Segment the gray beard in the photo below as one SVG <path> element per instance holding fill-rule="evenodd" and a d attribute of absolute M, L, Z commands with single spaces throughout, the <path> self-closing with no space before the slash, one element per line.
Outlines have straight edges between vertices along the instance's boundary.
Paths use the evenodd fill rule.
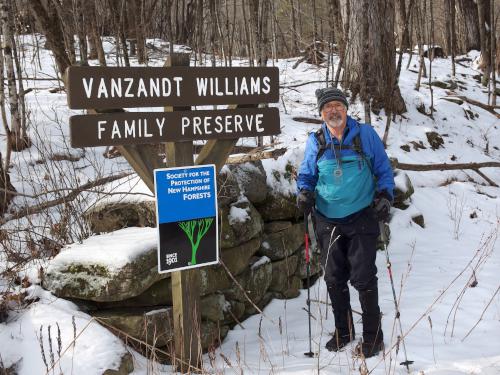
<path fill-rule="evenodd" d="M 343 122 L 341 117 L 337 117 L 335 118 L 329 119 L 326 121 L 327 125 L 333 128 L 338 128 L 342 127 L 343 123 Z"/>

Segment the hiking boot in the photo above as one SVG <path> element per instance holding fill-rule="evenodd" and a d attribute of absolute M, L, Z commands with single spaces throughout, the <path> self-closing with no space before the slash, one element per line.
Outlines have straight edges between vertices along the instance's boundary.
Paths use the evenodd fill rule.
<path fill-rule="evenodd" d="M 383 341 L 375 343 L 361 342 L 357 344 L 354 350 L 354 355 L 358 357 L 367 358 L 369 358 L 375 356 L 379 354 L 379 352 L 384 350 L 384 345 Z"/>
<path fill-rule="evenodd" d="M 332 338 L 326 343 L 325 347 L 328 351 L 332 351 L 335 352 L 339 351 L 352 341 L 355 337 L 351 335 L 338 335 L 338 331 L 336 330 Z"/>

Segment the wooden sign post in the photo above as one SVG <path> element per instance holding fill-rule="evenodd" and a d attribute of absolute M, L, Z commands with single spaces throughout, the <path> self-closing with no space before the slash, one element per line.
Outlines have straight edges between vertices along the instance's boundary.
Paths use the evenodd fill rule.
<path fill-rule="evenodd" d="M 115 145 L 153 193 L 154 189 L 153 169 L 166 167 L 158 153 L 157 143 L 164 143 L 167 167 L 193 166 L 193 140 L 208 140 L 196 158 L 195 165 L 215 164 L 217 174 L 240 137 L 259 136 L 279 134 L 279 113 L 277 108 L 258 108 L 259 103 L 279 102 L 279 68 L 263 67 L 255 68 L 189 67 L 189 54 L 173 54 L 167 61 L 164 67 L 135 67 L 129 68 L 107 67 L 69 67 L 66 76 L 69 107 L 73 109 L 87 109 L 88 115 L 77 115 L 70 118 L 71 143 L 73 147 Z M 200 282 L 198 268 L 172 272 L 174 335 L 176 357 L 173 364 L 182 372 L 200 370 L 201 356 Z M 125 112 L 123 107 L 149 107 L 164 106 L 164 112 Z M 191 105 L 229 105 L 229 109 L 191 111 Z"/>

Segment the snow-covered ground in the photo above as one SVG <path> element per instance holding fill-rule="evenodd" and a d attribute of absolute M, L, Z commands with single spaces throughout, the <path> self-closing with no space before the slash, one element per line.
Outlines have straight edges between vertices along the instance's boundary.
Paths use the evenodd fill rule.
<path fill-rule="evenodd" d="M 415 362 L 410 367 L 410 372 L 424 374 L 500 374 L 500 246 L 497 240 L 500 222 L 500 188 L 489 186 L 488 182 L 473 170 L 407 172 L 416 190 L 407 210 L 393 209 L 389 250 L 400 308 L 404 345 L 396 345 L 400 327 L 395 320 L 395 310 L 384 254 L 380 252 L 377 261 L 379 272 L 379 291 L 385 337 L 386 355 L 368 359 L 365 364 L 351 356 L 352 345 L 338 353 L 327 352 L 324 346 L 334 328 L 332 312 L 326 303 L 326 287 L 321 279 L 311 288 L 312 310 L 312 350 L 318 355 L 313 359 L 303 355 L 309 348 L 305 290 L 294 300 L 273 300 L 260 315 L 253 316 L 232 330 L 214 356 L 204 355 L 203 369 L 210 373 L 357 373 L 364 367 L 375 374 L 406 373 L 406 368 L 398 364 L 407 358 Z M 0 324 L 0 364 L 7 368 L 18 361 L 18 373 L 29 375 L 47 373 L 42 353 L 49 368 L 55 362 L 54 373 L 99 374 L 106 368 L 117 367 L 119 359 L 128 348 L 118 339 L 69 302 L 56 298 L 36 285 L 40 262 L 23 271 L 34 285 L 26 288 L 8 286 L 15 292 L 25 292 L 36 301 L 26 308 L 11 313 L 5 323 Z M 409 71 L 405 69 L 409 56 L 405 54 L 399 86 L 409 111 L 392 122 L 388 140 L 388 153 L 403 163 L 457 163 L 500 161 L 500 120 L 485 110 L 465 103 L 460 105 L 444 100 L 447 90 L 434 87 L 434 120 L 416 110 L 422 103 L 428 114 L 431 101 L 426 78 L 419 91 L 415 91 L 417 58 L 413 58 Z M 83 159 L 77 162 L 59 162 L 59 171 L 34 161 L 56 153 L 68 153 L 68 115 L 82 112 L 67 110 L 65 93 L 49 93 L 47 89 L 56 86 L 56 81 L 27 81 L 26 85 L 35 89 L 27 95 L 27 104 L 31 112 L 31 130 L 34 146 L 28 150 L 13 154 L 11 178 L 17 191 L 30 195 L 51 190 L 61 182 L 70 186 L 129 169 L 124 159 L 103 159 L 104 148 L 87 149 Z M 266 170 L 284 169 L 288 161 L 298 167 L 307 134 L 318 126 L 294 121 L 295 116 L 318 117 L 314 90 L 325 83 L 312 83 L 292 88 L 286 86 L 325 79 L 325 69 L 303 63 L 293 70 L 296 59 L 278 60 L 283 99 L 279 104 L 282 134 L 277 137 L 278 147 L 287 146 L 288 152 L 277 160 L 264 160 Z M 477 73 L 469 62 L 462 62 L 468 66 L 457 65 L 458 93 L 483 103 L 487 103 L 487 93 L 473 77 Z M 54 64 L 45 49 L 34 55 L 26 39 L 26 73 L 28 77 L 54 76 Z M 106 187 L 106 191 L 116 192 L 133 190 L 135 199 L 148 199 L 146 187 L 136 179 L 116 181 Z M 145 358 L 132 351 L 135 364 L 134 374 L 171 373 L 171 367 L 152 364 Z M 435 59 L 432 66 L 432 80 L 450 80 L 451 62 L 446 59 Z M 425 133 L 434 130 L 444 138 L 444 147 L 432 150 Z M 36 218 L 3 225 L 5 230 L 28 227 L 37 228 L 37 220 L 48 220 Z M 386 116 L 372 114 L 373 127 L 383 136 Z M 500 168 L 482 168 L 482 173 L 500 185 Z M 350 115 L 364 119 L 363 106 L 356 102 L 349 107 Z M 37 198 L 16 197 L 13 207 L 36 203 Z M 83 193 L 79 203 L 82 208 L 93 203 L 95 196 Z M 356 290 L 351 289 L 352 309 L 360 311 Z M 425 228 L 418 226 L 410 219 L 419 214 L 424 216 Z M 55 222 L 65 213 L 54 209 L 49 217 Z M 360 316 L 355 314 L 356 332 L 362 333 Z M 411 141 L 422 142 L 426 148 L 414 150 Z M 0 268 L 9 267 L 0 251 Z M 55 199 L 55 193 L 48 193 L 42 199 Z M 409 153 L 399 147 L 408 144 L 412 147 Z M 150 65 L 162 65 L 163 60 L 152 60 Z M 276 188 L 292 190 L 296 187 L 283 185 Z M 3 134 L 0 151 L 5 154 Z M 477 58 L 477 52 L 470 52 L 468 57 Z M 80 155 L 81 150 L 72 150 L 72 155 Z M 0 286 L 7 287 L 5 280 L 0 280 Z M 246 144 L 252 144 L 253 140 L 241 140 Z"/>

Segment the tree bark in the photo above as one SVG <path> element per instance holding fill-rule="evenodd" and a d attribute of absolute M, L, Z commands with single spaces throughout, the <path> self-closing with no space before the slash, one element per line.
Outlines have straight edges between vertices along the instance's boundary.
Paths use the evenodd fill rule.
<path fill-rule="evenodd" d="M 408 30 L 408 23 L 409 15 L 406 9 L 406 4 L 405 0 L 398 0 L 398 5 L 400 28 L 399 26 L 400 34 L 400 44 L 403 50 L 407 50 L 411 49 Z M 415 1 L 416 0 L 410 0 L 410 8 Z"/>
<path fill-rule="evenodd" d="M 42 4 L 41 0 L 31 0 L 27 3 L 30 8 L 32 14 L 36 21 L 39 30 L 45 35 L 47 46 L 52 52 L 56 61 L 60 75 L 63 76 L 67 67 L 71 66 L 71 62 L 65 50 L 64 44 L 61 39 L 62 31 L 61 25 L 59 20 L 53 13 L 49 16 L 49 10 L 52 5 L 48 3 L 49 9 L 46 9 Z"/>
<path fill-rule="evenodd" d="M 351 53 L 347 55 L 346 64 L 349 68 L 346 74 L 346 83 L 354 98 L 359 94 L 362 101 L 366 103 L 371 103 L 372 110 L 377 113 L 383 108 L 389 109 L 393 113 L 401 114 L 407 110 L 398 86 L 394 88 L 394 80 L 396 68 L 395 59 L 395 46 L 394 33 L 395 13 L 394 0 L 379 0 L 367 1 L 352 1 L 351 17 L 350 23 L 358 26 L 350 29 L 349 41 L 352 47 Z"/>
<path fill-rule="evenodd" d="M 96 4 L 95 0 L 88 2 L 88 16 L 90 25 L 90 29 L 93 42 L 97 53 L 97 57 L 101 66 L 107 66 L 101 38 L 98 27 L 96 12 Z"/>
<path fill-rule="evenodd" d="M 131 10 L 135 16 L 135 32 L 137 52 L 138 64 L 145 64 L 147 60 L 145 45 L 144 25 L 144 21 L 143 17 L 144 13 L 144 9 L 142 0 L 134 0 L 129 3 L 131 6 Z"/>
<path fill-rule="evenodd" d="M 495 49 L 497 48 L 496 41 L 496 22 L 491 22 L 491 31 L 490 35 L 491 47 L 491 65 L 490 63 L 491 77 L 492 95 L 490 103 L 492 106 L 496 105 L 496 96 L 497 98 L 496 89 L 496 70 L 497 72 L 496 65 L 497 67 L 496 56 L 498 51 Z M 490 13 L 493 18 L 495 1 L 490 1 Z"/>
<path fill-rule="evenodd" d="M 457 0 L 457 2 L 459 13 L 459 21 L 458 25 L 459 33 L 459 46 L 460 52 L 464 53 L 473 49 L 480 50 L 480 36 L 478 18 L 478 9 L 474 0 Z"/>
<path fill-rule="evenodd" d="M 0 4 L 0 16 L 2 25 L 3 41 L 3 51 L 7 76 L 7 83 L 11 121 L 10 127 L 12 135 L 10 140 L 13 150 L 17 152 L 20 142 L 22 144 L 23 132 L 19 110 L 19 100 L 16 85 L 16 77 L 14 63 L 12 42 L 14 41 L 14 30 L 11 28 L 12 24 L 9 20 L 9 16 L 10 0 L 2 0 Z"/>
<path fill-rule="evenodd" d="M 342 30 L 340 30 L 342 37 L 337 40 L 340 40 L 342 45 L 340 46 L 339 57 L 339 61 L 335 75 L 334 87 L 337 87 L 339 82 L 340 76 L 344 63 L 345 57 L 347 53 L 347 41 L 349 37 L 350 29 L 351 8 L 350 4 L 350 0 L 346 0 L 346 16 L 345 23 Z M 336 14 L 339 18 L 340 21 L 342 14 L 340 11 L 340 5 L 338 7 L 334 5 L 334 15 Z M 345 82 L 343 86 L 346 86 Z"/>
<path fill-rule="evenodd" d="M 299 49 L 297 33 L 297 22 L 296 11 L 294 3 L 294 0 L 289 0 L 291 11 L 290 15 L 291 19 L 291 30 L 290 28 L 292 47 L 292 53 L 294 56 L 298 54 L 299 53 Z"/>
<path fill-rule="evenodd" d="M 6 143 L 5 169 L 7 171 L 10 164 L 11 153 L 12 149 L 10 140 L 11 138 L 11 134 L 10 129 L 8 124 L 7 115 L 5 107 L 5 98 L 4 83 L 5 85 L 4 72 L 5 72 L 4 65 L 3 49 L 1 46 L 3 46 L 2 41 L 3 40 L 2 33 L 0 33 L 0 104 L 1 117 L 6 137 L 8 141 Z"/>
<path fill-rule="evenodd" d="M 2 154 L 0 152 L 0 216 L 2 216 L 7 210 L 8 205 L 14 196 L 15 189 L 11 183 L 10 178 L 7 167 L 4 169 L 4 163 L 2 158 Z"/>
<path fill-rule="evenodd" d="M 478 13 L 479 21 L 479 26 L 481 46 L 481 54 L 480 59 L 479 66 L 484 73 L 482 80 L 482 85 L 485 86 L 488 84 L 489 79 L 491 56 L 491 41 L 490 43 L 491 30 L 490 0 L 477 0 Z"/>
<path fill-rule="evenodd" d="M 74 11 L 74 16 L 76 28 L 77 35 L 79 43 L 80 62 L 85 64 L 88 60 L 88 48 L 86 30 L 86 18 L 84 12 L 85 0 L 80 0 L 73 3 L 75 4 Z"/>

